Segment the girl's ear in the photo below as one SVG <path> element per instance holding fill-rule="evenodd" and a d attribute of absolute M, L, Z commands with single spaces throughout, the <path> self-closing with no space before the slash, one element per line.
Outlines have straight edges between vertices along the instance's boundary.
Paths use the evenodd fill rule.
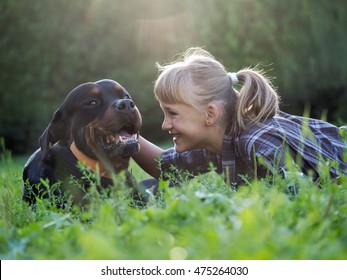
<path fill-rule="evenodd" d="M 210 126 L 214 124 L 220 119 L 221 113 L 220 109 L 216 104 L 212 103 L 208 104 L 208 109 L 206 113 L 206 118 L 205 122 L 207 126 Z"/>

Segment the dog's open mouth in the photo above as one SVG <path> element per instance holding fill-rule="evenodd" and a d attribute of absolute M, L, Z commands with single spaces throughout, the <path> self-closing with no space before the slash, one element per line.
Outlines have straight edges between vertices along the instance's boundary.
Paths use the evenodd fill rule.
<path fill-rule="evenodd" d="M 133 141 L 137 141 L 138 136 L 136 135 L 138 134 L 129 134 L 125 131 L 119 131 L 121 132 L 117 133 L 114 135 L 101 136 L 102 139 L 101 140 L 103 148 L 107 150 L 111 149 L 118 145 L 132 143 Z"/>
<path fill-rule="evenodd" d="M 138 131 L 135 131 L 135 128 L 131 124 L 127 124 L 120 129 L 120 130 L 116 132 L 112 132 L 105 134 L 105 132 L 99 135 L 98 140 L 99 144 L 109 157 L 117 156 L 128 157 L 135 153 L 139 151 L 138 136 Z"/>

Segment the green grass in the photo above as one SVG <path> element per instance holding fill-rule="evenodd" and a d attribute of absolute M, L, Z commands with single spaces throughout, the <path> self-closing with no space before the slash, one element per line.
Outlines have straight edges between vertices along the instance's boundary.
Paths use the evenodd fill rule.
<path fill-rule="evenodd" d="M 31 210 L 21 199 L 22 184 L 21 174 L 25 158 L 12 158 L 8 152 L 2 152 L 0 162 L 0 259 L 7 259 L 190 259 L 347 259 L 347 177 L 342 177 L 338 182 L 323 177 L 324 186 L 321 190 L 307 179 L 300 179 L 300 190 L 296 196 L 286 192 L 288 182 L 281 179 L 276 180 L 276 186 L 266 180 L 252 182 L 235 192 L 225 185 L 222 177 L 212 172 L 183 183 L 181 188 L 167 188 L 167 182 L 161 182 L 162 194 L 150 200 L 147 207 L 132 207 L 125 191 L 115 187 L 109 198 L 95 192 L 91 194 L 92 200 L 89 210 L 82 212 L 77 209 L 62 210 L 54 208 L 46 201 L 39 201 L 36 211 Z M 148 177 L 133 162 L 130 169 L 139 180 Z"/>

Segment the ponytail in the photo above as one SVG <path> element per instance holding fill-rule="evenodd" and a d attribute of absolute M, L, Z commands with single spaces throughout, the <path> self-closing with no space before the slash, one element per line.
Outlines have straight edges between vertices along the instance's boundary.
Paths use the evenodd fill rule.
<path fill-rule="evenodd" d="M 235 120 L 232 130 L 233 133 L 237 133 L 242 130 L 253 124 L 258 124 L 258 123 L 274 116 L 279 111 L 279 97 L 276 92 L 269 79 L 264 74 L 262 71 L 255 69 L 247 68 L 237 72 L 237 78 L 243 85 L 239 93 L 237 92 L 238 96 L 234 114 Z"/>

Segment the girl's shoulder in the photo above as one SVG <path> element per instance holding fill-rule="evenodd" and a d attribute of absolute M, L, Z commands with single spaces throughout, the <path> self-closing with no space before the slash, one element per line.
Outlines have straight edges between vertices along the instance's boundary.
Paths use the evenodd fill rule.
<path fill-rule="evenodd" d="M 246 155 L 250 155 L 253 148 L 263 150 L 272 149 L 278 147 L 283 144 L 283 142 L 288 136 L 288 132 L 291 136 L 289 137 L 299 137 L 300 131 L 300 126 L 297 122 L 293 122 L 291 115 L 279 113 L 279 114 L 262 122 L 255 124 L 253 124 L 246 129 L 240 132 L 236 138 L 237 147 L 241 154 Z"/>

